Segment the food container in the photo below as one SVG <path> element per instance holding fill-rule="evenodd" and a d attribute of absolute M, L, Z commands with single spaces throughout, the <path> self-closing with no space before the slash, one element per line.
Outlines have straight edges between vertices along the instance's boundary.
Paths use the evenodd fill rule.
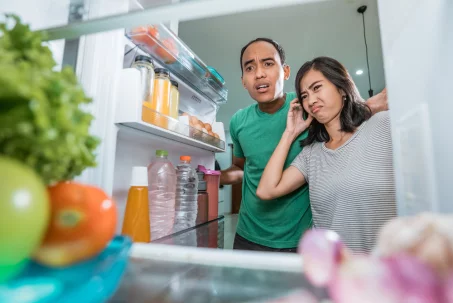
<path fill-rule="evenodd" d="M 203 166 L 199 165 L 197 170 L 204 173 L 204 179 L 207 184 L 207 192 L 209 197 L 208 220 L 213 220 L 218 218 L 218 210 L 219 196 L 220 176 L 221 172 L 213 170 L 207 169 Z"/>

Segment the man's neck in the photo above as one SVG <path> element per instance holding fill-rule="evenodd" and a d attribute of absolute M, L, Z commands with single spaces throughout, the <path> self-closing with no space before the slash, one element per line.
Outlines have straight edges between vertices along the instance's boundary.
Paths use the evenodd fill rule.
<path fill-rule="evenodd" d="M 261 111 L 270 114 L 272 114 L 276 112 L 285 104 L 286 98 L 286 94 L 283 94 L 282 96 L 270 102 L 266 103 L 258 103 L 258 106 Z"/>

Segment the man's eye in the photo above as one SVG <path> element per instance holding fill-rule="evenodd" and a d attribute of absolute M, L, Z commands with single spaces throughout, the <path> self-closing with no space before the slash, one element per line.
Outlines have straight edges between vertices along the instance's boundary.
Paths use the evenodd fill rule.
<path fill-rule="evenodd" d="M 265 65 L 266 66 L 268 67 L 273 66 L 273 63 L 271 62 L 266 62 Z"/>
<path fill-rule="evenodd" d="M 252 69 L 252 67 L 250 66 L 248 67 L 246 67 L 246 71 L 251 71 Z"/>

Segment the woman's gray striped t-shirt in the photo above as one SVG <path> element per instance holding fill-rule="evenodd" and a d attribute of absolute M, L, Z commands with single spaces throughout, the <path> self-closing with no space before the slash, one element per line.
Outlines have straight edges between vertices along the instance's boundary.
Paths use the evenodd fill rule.
<path fill-rule="evenodd" d="M 334 230 L 339 234 L 347 246 L 355 252 L 369 252 L 374 247 L 378 233 L 382 225 L 392 218 L 396 216 L 396 205 L 390 124 L 389 112 L 379 112 L 361 125 L 347 142 L 336 150 L 328 149 L 324 143 L 315 143 L 304 148 L 302 152 L 297 156 L 292 165 L 299 169 L 309 184 L 309 191 L 314 224 L 315 228 L 321 228 Z"/>

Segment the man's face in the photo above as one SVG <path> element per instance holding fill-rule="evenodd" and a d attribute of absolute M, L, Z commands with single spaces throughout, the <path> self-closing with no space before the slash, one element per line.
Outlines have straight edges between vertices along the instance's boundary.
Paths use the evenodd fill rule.
<path fill-rule="evenodd" d="M 266 103 L 271 102 L 282 96 L 283 93 L 284 81 L 288 79 L 290 75 L 290 68 L 286 65 L 282 66 L 279 54 L 276 48 L 270 43 L 264 41 L 260 41 L 251 44 L 245 51 L 243 55 L 242 62 L 243 74 L 242 79 L 243 85 L 247 90 L 253 99 L 260 103 Z"/>

